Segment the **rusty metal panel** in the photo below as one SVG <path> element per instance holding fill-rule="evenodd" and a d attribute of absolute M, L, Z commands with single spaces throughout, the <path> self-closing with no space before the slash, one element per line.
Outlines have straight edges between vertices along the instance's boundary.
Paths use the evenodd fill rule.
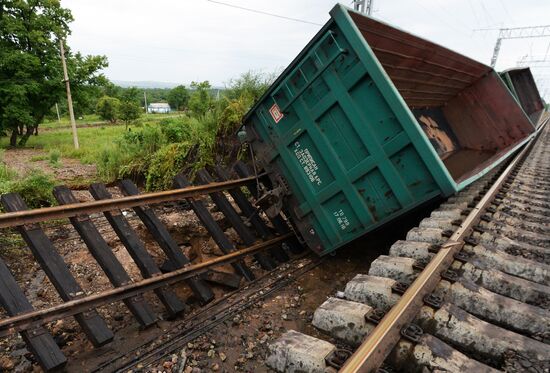
<path fill-rule="evenodd" d="M 439 106 L 491 71 L 490 67 L 473 60 L 436 44 L 381 22 L 354 12 L 350 12 L 351 17 L 364 38 L 374 52 L 395 85 L 409 106 L 414 107 L 422 107 Z"/>
<path fill-rule="evenodd" d="M 536 126 L 545 107 L 530 69 L 529 67 L 512 69 L 502 72 L 501 75 L 527 115 L 528 115 L 532 123 Z"/>

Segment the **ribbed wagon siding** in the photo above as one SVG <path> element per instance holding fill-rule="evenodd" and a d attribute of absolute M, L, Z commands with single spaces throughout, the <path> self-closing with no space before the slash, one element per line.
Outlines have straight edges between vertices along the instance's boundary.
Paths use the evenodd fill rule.
<path fill-rule="evenodd" d="M 285 194 L 284 207 L 309 247 L 321 254 L 325 254 L 425 202 L 440 195 L 450 195 L 485 173 L 522 142 L 534 129 L 498 76 L 488 67 L 451 51 L 337 5 L 331 12 L 331 19 L 283 73 L 245 118 L 244 129 L 260 165 L 270 172 L 274 188 Z M 486 98 L 489 89 L 493 98 Z"/>
<path fill-rule="evenodd" d="M 516 68 L 507 70 L 500 73 L 500 75 L 514 96 L 518 101 L 525 112 L 529 117 L 534 126 L 537 126 L 545 107 L 532 74 L 530 68 L 527 67 L 523 68 Z"/>

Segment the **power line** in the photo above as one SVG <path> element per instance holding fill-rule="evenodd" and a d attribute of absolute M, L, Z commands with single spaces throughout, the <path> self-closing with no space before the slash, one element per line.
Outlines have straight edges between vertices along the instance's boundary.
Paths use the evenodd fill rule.
<path fill-rule="evenodd" d="M 522 39 L 529 38 L 550 37 L 550 25 L 541 25 L 537 26 L 531 26 L 508 28 L 501 28 L 493 29 L 489 28 L 483 29 L 476 29 L 473 31 L 481 31 L 498 30 L 499 34 L 494 48 L 493 55 L 491 59 L 491 67 L 495 67 L 501 46 L 503 40 L 508 39 Z"/>
<path fill-rule="evenodd" d="M 307 24 L 319 26 L 322 26 L 323 24 L 318 23 L 300 19 L 296 18 L 289 17 L 268 12 L 250 8 L 245 7 L 219 1 L 215 0 L 206 0 L 209 2 L 234 8 L 251 12 L 278 18 Z"/>

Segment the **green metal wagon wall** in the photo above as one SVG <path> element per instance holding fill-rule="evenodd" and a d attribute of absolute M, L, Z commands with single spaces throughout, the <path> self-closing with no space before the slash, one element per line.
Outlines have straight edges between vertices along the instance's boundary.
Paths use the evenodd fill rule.
<path fill-rule="evenodd" d="M 497 74 L 489 67 L 437 45 L 355 12 L 339 4 L 331 11 L 331 18 L 244 118 L 243 130 L 259 164 L 268 171 L 275 190 L 283 199 L 283 207 L 309 247 L 321 255 L 325 254 L 435 197 L 451 195 L 486 173 L 524 142 L 535 130 Z"/>

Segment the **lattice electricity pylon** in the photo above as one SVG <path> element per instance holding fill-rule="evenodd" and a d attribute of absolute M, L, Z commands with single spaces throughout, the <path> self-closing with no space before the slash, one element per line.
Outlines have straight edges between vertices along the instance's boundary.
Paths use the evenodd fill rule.
<path fill-rule="evenodd" d="M 546 64 L 546 65 L 550 64 L 550 59 L 548 58 L 537 58 L 527 59 L 523 58 L 517 61 L 517 66 L 520 67 L 527 67 L 525 66 L 534 67 L 538 66 L 541 64 Z"/>
<path fill-rule="evenodd" d="M 364 13 L 368 15 L 371 15 L 372 11 L 372 6 L 373 0 L 353 0 L 354 10 Z"/>
<path fill-rule="evenodd" d="M 496 42 L 491 60 L 491 67 L 495 67 L 503 39 L 520 39 L 529 38 L 550 37 L 550 25 L 543 25 L 541 26 L 533 26 L 510 28 L 488 29 L 477 29 L 473 31 L 484 31 L 497 30 L 499 31 L 499 35 Z"/>

